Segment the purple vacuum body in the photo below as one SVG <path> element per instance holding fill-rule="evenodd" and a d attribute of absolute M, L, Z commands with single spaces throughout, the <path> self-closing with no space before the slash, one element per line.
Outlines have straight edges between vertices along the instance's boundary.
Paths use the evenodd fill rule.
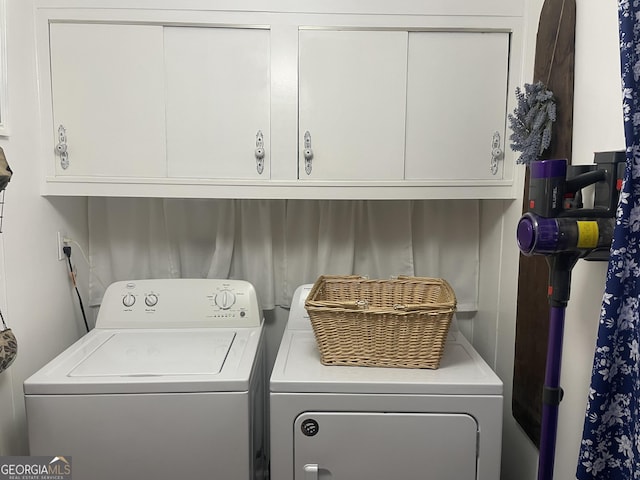
<path fill-rule="evenodd" d="M 616 210 L 624 164 L 626 157 L 624 152 L 602 152 L 596 154 L 595 166 L 568 167 L 566 159 L 558 159 L 534 161 L 530 164 L 529 209 L 519 220 L 516 231 L 517 245 L 524 255 L 545 255 L 549 268 L 549 296 L 550 310 L 545 379 L 543 389 L 540 452 L 538 466 L 538 480 L 552 480 L 553 476 L 558 414 L 558 408 L 562 398 L 562 390 L 559 384 L 560 380 L 564 316 L 570 295 L 571 271 L 580 258 L 591 260 L 607 260 L 614 230 Z M 582 208 L 582 189 L 590 185 L 595 185 L 594 207 L 590 209 Z M 578 173 L 567 180 L 569 168 Z"/>
<path fill-rule="evenodd" d="M 614 223 L 612 219 L 574 218 L 564 217 L 550 218 L 542 217 L 528 211 L 520 220 L 517 227 L 516 237 L 518 246 L 522 253 L 526 255 L 538 254 L 549 255 L 565 251 L 584 251 L 609 249 L 613 235 Z"/>
<path fill-rule="evenodd" d="M 529 210 L 543 217 L 555 217 L 563 208 L 567 171 L 567 163 L 566 159 L 554 159 L 537 161 L 530 163 Z"/>
<path fill-rule="evenodd" d="M 596 165 L 575 167 L 579 174 L 567 179 L 568 168 L 566 159 L 556 159 L 535 161 L 530 164 L 529 212 L 525 213 L 518 223 L 516 231 L 517 245 L 524 255 L 551 255 L 563 252 L 575 252 L 580 254 L 579 258 L 597 259 L 593 252 L 604 253 L 607 259 L 613 233 L 615 212 L 622 174 L 621 163 L 625 157 L 618 152 L 602 152 L 596 154 Z M 595 185 L 594 207 L 590 209 L 581 208 L 582 189 L 590 185 Z"/>

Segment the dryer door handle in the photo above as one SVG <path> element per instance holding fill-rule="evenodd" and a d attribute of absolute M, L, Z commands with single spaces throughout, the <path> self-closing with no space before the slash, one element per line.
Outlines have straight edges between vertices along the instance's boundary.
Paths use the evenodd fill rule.
<path fill-rule="evenodd" d="M 319 469 L 318 464 L 305 464 L 304 467 L 305 476 L 304 477 L 305 480 L 318 480 L 318 475 Z"/>

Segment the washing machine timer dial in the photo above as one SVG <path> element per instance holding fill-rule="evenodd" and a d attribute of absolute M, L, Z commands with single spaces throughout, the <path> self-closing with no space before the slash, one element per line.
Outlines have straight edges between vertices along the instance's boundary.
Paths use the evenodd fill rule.
<path fill-rule="evenodd" d="M 218 292 L 215 296 L 215 303 L 219 308 L 223 310 L 227 310 L 231 308 L 235 304 L 236 300 L 236 296 L 230 289 L 225 289 Z"/>

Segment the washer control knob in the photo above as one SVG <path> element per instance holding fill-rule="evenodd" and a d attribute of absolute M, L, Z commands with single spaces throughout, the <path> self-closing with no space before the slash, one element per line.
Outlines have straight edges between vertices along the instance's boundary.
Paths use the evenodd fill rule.
<path fill-rule="evenodd" d="M 129 293 L 123 297 L 123 298 L 122 302 L 125 307 L 132 307 L 136 301 L 135 296 Z"/>
<path fill-rule="evenodd" d="M 158 302 L 158 297 L 156 294 L 150 293 L 152 294 L 147 294 L 145 298 L 145 304 L 149 307 L 155 307 Z"/>
<path fill-rule="evenodd" d="M 215 299 L 215 303 L 220 309 L 226 310 L 232 307 L 235 303 L 236 299 L 235 295 L 232 291 L 225 289 L 216 294 Z"/>

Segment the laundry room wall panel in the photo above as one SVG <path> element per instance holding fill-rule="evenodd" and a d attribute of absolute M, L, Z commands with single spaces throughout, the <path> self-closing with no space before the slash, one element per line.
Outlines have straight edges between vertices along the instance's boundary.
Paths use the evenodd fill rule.
<path fill-rule="evenodd" d="M 28 453 L 25 425 L 25 416 L 22 383 L 26 378 L 78 338 L 85 330 L 77 298 L 70 279 L 66 261 L 58 261 L 56 235 L 59 228 L 86 247 L 86 199 L 61 199 L 41 205 L 33 201 L 39 195 L 27 192 L 24 183 L 29 181 L 28 177 L 18 181 L 16 169 L 6 196 L 5 218 L 3 223 L 4 251 L 10 257 L 5 264 L 7 294 L 7 302 L 3 312 L 8 324 L 14 331 L 18 344 L 18 356 L 7 372 L 12 383 L 13 397 L 13 406 L 0 411 L 1 422 L 9 418 L 6 425 L 0 432 L 0 436 L 6 440 L 4 455 L 24 455 Z M 77 248 L 74 244 L 72 260 L 77 269 L 79 291 L 83 299 L 88 300 L 88 269 Z M 13 135 L 4 151 L 21 151 L 24 147 Z M 20 123 L 15 124 L 14 135 L 20 135 Z M 38 219 L 38 227 L 32 224 L 34 218 Z M 28 176 L 28 166 L 23 172 Z"/>
<path fill-rule="evenodd" d="M 13 426 L 14 419 L 13 412 L 14 397 L 13 386 L 12 369 L 8 369 L 0 374 L 0 405 L 6 406 L 4 413 L 0 412 L 0 432 L 9 432 L 15 430 Z M 3 238 L 0 234 L 0 309 L 4 315 L 7 311 L 5 263 L 4 258 Z M 9 448 L 10 439 L 8 435 L 0 435 L 0 455 L 5 455 Z"/>
<path fill-rule="evenodd" d="M 1 307 L 8 324 L 13 330 L 18 340 L 18 356 L 8 370 L 0 375 L 0 455 L 28 455 L 22 381 L 78 338 L 84 329 L 77 307 L 75 293 L 70 286 L 67 263 L 58 260 L 57 243 L 57 232 L 62 231 L 87 248 L 87 203 L 85 198 L 68 198 L 46 199 L 40 196 L 37 185 L 42 174 L 38 158 L 39 115 L 37 99 L 37 77 L 35 65 L 34 3 L 30 0 L 8 0 L 6 4 L 7 22 L 7 85 L 10 93 L 7 98 L 11 121 L 10 135 L 0 138 L 0 143 L 14 172 L 12 179 L 6 190 L 0 247 L 4 255 L 4 267 L 0 272 L 0 288 L 3 292 Z M 75 245 L 72 256 L 79 270 L 79 289 L 86 299 L 88 275 Z"/>
<path fill-rule="evenodd" d="M 7 73 L 7 46 L 6 23 L 6 0 L 2 0 L 0 3 L 0 132 L 4 135 L 8 135 L 10 131 L 10 120 L 8 114 L 8 104 Z"/>
<path fill-rule="evenodd" d="M 496 369 L 496 353 L 499 323 L 499 317 L 497 313 L 500 307 L 501 289 L 501 281 L 500 272 L 504 267 L 503 262 L 509 262 L 507 252 L 513 257 L 517 257 L 515 241 L 504 244 L 504 238 L 510 239 L 510 223 L 505 220 L 505 216 L 514 206 L 517 202 L 488 200 L 481 203 L 480 214 L 480 234 L 478 310 L 473 322 L 473 331 L 472 342 L 475 348 L 492 367 Z"/>
<path fill-rule="evenodd" d="M 12 436 L 9 432 L 16 433 L 14 413 L 13 410 L 14 398 L 12 372 L 8 371 L 0 376 L 0 401 L 4 407 L 6 406 L 4 414 L 0 415 L 0 429 L 4 434 L 0 436 L 0 455 L 6 455 L 12 450 L 10 446 L 13 442 Z"/>

